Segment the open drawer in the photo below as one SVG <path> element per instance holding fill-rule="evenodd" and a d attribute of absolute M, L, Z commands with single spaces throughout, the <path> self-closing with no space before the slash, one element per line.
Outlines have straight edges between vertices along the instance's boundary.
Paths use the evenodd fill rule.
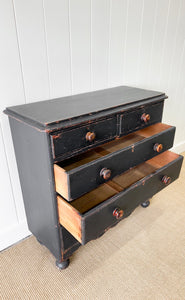
<path fill-rule="evenodd" d="M 54 164 L 54 170 L 56 189 L 57 192 L 68 201 L 71 201 L 79 197 L 120 174 L 132 167 L 155 156 L 160 153 L 169 149 L 173 146 L 173 143 L 175 131 L 175 127 L 160 123 L 151 126 L 130 134 L 124 137 L 118 138 L 86 153 L 56 164 Z"/>
<path fill-rule="evenodd" d="M 85 244 L 89 241 L 98 237 L 110 227 L 115 224 L 120 220 L 127 216 L 141 203 L 147 200 L 166 186 L 178 178 L 183 160 L 183 157 L 172 152 L 167 151 L 143 163 L 116 177 L 112 180 L 100 186 L 96 189 L 77 199 L 70 203 L 66 201 L 61 196 L 57 195 L 59 221 L 61 225 L 65 227 L 80 243 Z"/>

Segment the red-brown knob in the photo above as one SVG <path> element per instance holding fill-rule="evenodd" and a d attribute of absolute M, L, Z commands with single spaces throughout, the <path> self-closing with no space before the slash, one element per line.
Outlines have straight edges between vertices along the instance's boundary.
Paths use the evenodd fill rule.
<path fill-rule="evenodd" d="M 100 176 L 101 176 L 106 180 L 108 180 L 111 176 L 111 170 L 106 168 L 103 168 L 100 172 Z"/>
<path fill-rule="evenodd" d="M 117 218 L 115 219 L 119 219 L 123 216 L 124 212 L 122 209 L 118 208 L 116 208 L 115 210 L 114 208 L 113 215 L 114 216 Z"/>
<path fill-rule="evenodd" d="M 145 113 L 143 113 L 141 117 L 141 120 L 145 122 L 146 124 L 150 119 L 150 115 Z"/>
<path fill-rule="evenodd" d="M 163 147 L 163 145 L 161 144 L 156 143 L 153 148 L 154 150 L 154 151 L 158 152 L 158 153 L 162 151 Z"/>
<path fill-rule="evenodd" d="M 86 140 L 90 142 L 91 142 L 95 139 L 96 135 L 94 132 L 87 132 L 86 136 Z"/>
<path fill-rule="evenodd" d="M 171 178 L 169 176 L 165 175 L 162 177 L 162 182 L 167 185 L 168 184 L 171 182 Z"/>

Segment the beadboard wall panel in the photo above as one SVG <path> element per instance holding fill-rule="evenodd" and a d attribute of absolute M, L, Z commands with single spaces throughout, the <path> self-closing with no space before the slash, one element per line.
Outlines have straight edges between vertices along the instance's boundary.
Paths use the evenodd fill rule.
<path fill-rule="evenodd" d="M 69 0 L 45 0 L 43 3 L 46 40 L 46 45 L 47 49 L 49 74 L 50 86 L 50 98 L 55 98 L 71 94 L 72 89 L 71 78 L 72 71 L 71 68 L 71 50 L 69 28 Z"/>
<path fill-rule="evenodd" d="M 0 97 L 1 121 L 0 141 L 1 163 L 0 167 L 1 187 L 0 203 L 1 213 L 0 224 L 1 250 L 29 234 L 27 226 L 20 185 L 10 130 L 7 118 L 2 112 L 7 106 L 48 99 L 120 85 L 129 85 L 163 91 L 167 93 L 169 97 L 165 106 L 163 121 L 177 127 L 174 150 L 180 152 L 185 150 L 184 116 L 185 106 L 185 0 L 100 0 L 31 0 L 0 0 Z"/>
<path fill-rule="evenodd" d="M 1 113 L 6 106 L 10 106 L 15 104 L 20 104 L 25 103 L 24 89 L 21 68 L 21 63 L 19 51 L 19 46 L 17 42 L 17 35 L 15 23 L 14 12 L 12 2 L 11 0 L 1 1 L 0 2 L 0 111 Z"/>
<path fill-rule="evenodd" d="M 71 55 L 72 83 L 72 94 L 82 93 L 91 90 L 91 0 L 69 0 L 69 9 L 70 13 L 69 12 L 70 31 L 71 51 Z"/>
<path fill-rule="evenodd" d="M 15 156 L 13 146 L 8 119 L 3 113 L 3 109 L 7 106 L 10 106 L 16 104 L 25 104 L 25 95 L 21 63 L 19 50 L 19 46 L 17 40 L 17 31 L 15 21 L 13 4 L 11 0 L 0 1 L 0 151 L 1 155 L 0 172 L 0 250 L 7 247 L 28 235 L 29 233 L 27 226 L 23 201 Z"/>
<path fill-rule="evenodd" d="M 124 55 L 125 55 L 123 70 L 124 70 L 123 83 L 124 81 L 126 85 L 131 85 L 135 86 L 137 84 L 137 80 L 138 62 L 141 44 L 141 36 L 142 28 L 143 16 L 144 4 L 144 0 L 129 0 L 128 3 L 127 25 L 127 29 L 125 41 L 125 51 Z"/>
<path fill-rule="evenodd" d="M 154 89 L 159 89 L 160 79 L 159 75 L 160 73 L 160 67 L 162 63 L 162 56 L 164 45 L 165 38 L 166 34 L 166 30 L 168 22 L 169 8 L 170 0 L 157 0 L 156 7 L 156 12 L 154 24 L 153 23 L 154 29 L 154 33 L 152 43 L 151 56 L 151 60 L 148 66 L 148 76 L 147 85 L 149 86 L 153 85 Z"/>
<path fill-rule="evenodd" d="M 174 1 L 170 1 L 168 19 L 168 25 L 166 29 L 166 33 L 163 54 L 163 60 L 161 65 L 160 74 L 160 82 L 159 89 L 164 91 L 164 88 L 169 96 L 170 94 L 170 100 L 164 110 L 164 119 L 165 121 L 173 124 L 175 118 L 175 124 L 177 127 L 177 131 L 175 137 L 175 144 L 179 144 L 182 140 L 185 135 L 182 130 L 178 130 L 178 128 L 183 128 L 181 127 L 183 117 L 182 112 L 185 108 L 185 103 L 183 97 L 183 91 L 185 84 L 185 76 L 183 79 L 181 74 L 185 71 L 182 71 L 183 66 L 184 54 L 184 41 L 183 37 L 182 28 L 185 28 L 185 1 L 181 0 Z M 178 41 L 178 48 L 176 46 Z M 177 107 L 177 102 L 178 104 L 178 110 Z M 178 33 L 181 32 L 181 34 Z"/>
<path fill-rule="evenodd" d="M 110 0 L 92 0 L 91 3 L 91 90 L 95 90 L 108 87 L 108 69 L 109 47 L 110 21 Z"/>
<path fill-rule="evenodd" d="M 26 0 L 14 0 L 15 18 L 17 29 L 17 35 L 19 46 L 24 80 L 25 86 L 26 102 L 31 102 L 39 100 L 44 100 L 50 98 L 50 88 L 48 66 L 46 39 L 44 19 L 43 0 L 34 0 L 30 1 Z"/>
<path fill-rule="evenodd" d="M 142 20 L 141 37 L 140 42 L 138 62 L 137 77 L 137 84 L 138 86 L 147 84 L 148 72 L 148 67 L 150 63 L 152 46 L 153 38 L 154 37 L 155 21 L 157 4 L 157 0 L 145 0 L 143 4 L 143 13 Z M 152 11 L 149 15 L 148 11 Z"/>
<path fill-rule="evenodd" d="M 0 164 L 0 170 L 3 170 L 4 172 L 1 171 L 0 175 L 1 189 L 1 193 L 7 197 L 3 197 L 0 202 L 0 228 L 5 228 L 10 226 L 10 219 L 13 224 L 17 222 L 18 221 L 16 213 L 16 211 L 14 208 L 14 201 L 11 186 L 10 178 L 9 174 L 8 169 L 6 166 L 7 161 L 5 151 L 1 127 L 0 128 L 0 153 L 1 157 Z"/>
<path fill-rule="evenodd" d="M 108 78 L 108 85 L 109 87 L 118 85 L 122 85 L 123 81 L 124 63 L 124 53 L 126 42 L 126 30 L 127 22 L 128 4 L 128 0 L 124 0 L 116 1 L 111 0 L 110 5 L 110 28 L 109 45 Z"/>

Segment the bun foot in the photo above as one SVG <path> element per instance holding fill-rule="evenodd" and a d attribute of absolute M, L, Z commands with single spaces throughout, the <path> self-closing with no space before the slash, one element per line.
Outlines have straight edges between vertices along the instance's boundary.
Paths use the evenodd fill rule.
<path fill-rule="evenodd" d="M 56 264 L 57 268 L 59 268 L 61 270 L 66 269 L 68 266 L 70 261 L 69 260 L 69 259 L 66 260 L 61 262 L 57 260 L 56 259 Z"/>
<path fill-rule="evenodd" d="M 141 204 L 142 207 L 145 208 L 149 206 L 150 205 L 150 201 L 148 200 L 142 203 Z"/>
<path fill-rule="evenodd" d="M 42 245 L 44 244 L 37 238 L 37 241 Z"/>

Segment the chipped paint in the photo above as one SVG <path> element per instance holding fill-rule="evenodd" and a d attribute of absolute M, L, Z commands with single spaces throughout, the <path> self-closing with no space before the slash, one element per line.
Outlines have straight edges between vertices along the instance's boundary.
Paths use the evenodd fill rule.
<path fill-rule="evenodd" d="M 60 133 L 56 135 L 52 135 L 52 138 L 55 139 L 59 138 L 62 134 L 63 133 Z"/>

